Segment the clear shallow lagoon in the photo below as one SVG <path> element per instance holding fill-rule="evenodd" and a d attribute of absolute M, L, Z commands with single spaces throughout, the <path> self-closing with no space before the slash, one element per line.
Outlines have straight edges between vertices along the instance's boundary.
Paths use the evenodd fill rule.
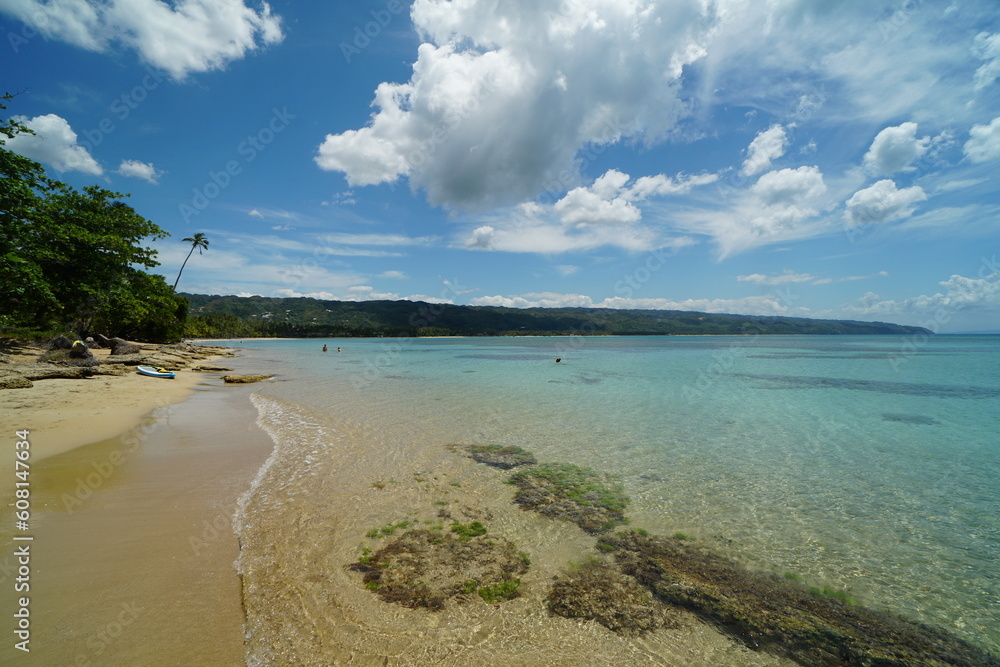
<path fill-rule="evenodd" d="M 318 517 L 332 500 L 331 481 L 341 474 L 337 488 L 353 494 L 359 516 L 372 506 L 364 494 L 372 479 L 404 475 L 407 464 L 434 460 L 448 443 L 509 443 L 531 449 L 540 460 L 570 462 L 618 474 L 633 502 L 628 512 L 634 525 L 654 532 L 691 534 L 754 568 L 795 573 L 810 583 L 848 591 L 863 604 L 942 626 L 998 654 L 1000 647 L 1000 336 L 880 337 L 738 337 L 624 337 L 304 340 L 242 341 L 254 372 L 276 373 L 279 379 L 258 389 L 262 422 L 278 443 L 271 472 L 286 470 L 281 480 L 262 474 L 244 505 L 247 525 L 266 507 L 271 516 Z M 264 560 L 264 546 L 246 538 L 243 550 Z"/>

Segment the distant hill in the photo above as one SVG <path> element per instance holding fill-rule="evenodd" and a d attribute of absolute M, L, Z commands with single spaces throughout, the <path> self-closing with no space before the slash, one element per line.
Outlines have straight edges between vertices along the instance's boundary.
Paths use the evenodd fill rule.
<path fill-rule="evenodd" d="M 309 298 L 244 297 L 183 294 L 190 302 L 186 335 L 190 337 L 335 337 L 485 335 L 644 335 L 863 334 L 930 334 L 928 329 L 885 323 L 769 316 L 754 316 L 667 310 L 628 310 L 593 308 L 534 308 L 522 309 L 487 306 L 466 306 L 407 301 L 327 301 Z"/>

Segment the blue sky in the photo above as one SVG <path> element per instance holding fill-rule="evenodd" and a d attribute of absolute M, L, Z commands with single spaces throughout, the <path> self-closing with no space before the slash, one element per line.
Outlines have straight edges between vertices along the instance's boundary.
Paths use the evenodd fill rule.
<path fill-rule="evenodd" d="M 802 0 L 436 0 L 352 2 L 221 0 L 140 0 L 53 2 L 0 0 L 4 91 L 21 93 L 7 107 L 38 134 L 9 141 L 7 147 L 44 163 L 53 175 L 78 187 L 94 183 L 132 195 L 128 203 L 172 235 L 156 243 L 163 273 L 172 284 L 195 231 L 209 236 L 209 250 L 189 261 L 178 289 L 189 292 L 344 299 L 418 299 L 462 304 L 655 308 L 887 321 L 922 325 L 939 332 L 1000 330 L 1000 18 L 995 1 L 821 2 Z"/>

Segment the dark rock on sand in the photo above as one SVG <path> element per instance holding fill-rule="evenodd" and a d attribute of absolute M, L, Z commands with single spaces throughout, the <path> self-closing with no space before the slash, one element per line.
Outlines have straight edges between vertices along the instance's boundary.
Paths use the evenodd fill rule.
<path fill-rule="evenodd" d="M 142 353 L 142 348 L 138 345 L 119 338 L 114 338 L 109 341 L 111 344 L 111 356 L 118 356 Z"/>
<path fill-rule="evenodd" d="M 64 335 L 60 335 L 50 340 L 42 346 L 48 350 L 68 350 L 72 348 L 74 341 Z"/>
<path fill-rule="evenodd" d="M 73 359 L 88 360 L 94 359 L 94 355 L 88 347 L 80 341 L 75 341 L 69 351 L 68 356 Z"/>

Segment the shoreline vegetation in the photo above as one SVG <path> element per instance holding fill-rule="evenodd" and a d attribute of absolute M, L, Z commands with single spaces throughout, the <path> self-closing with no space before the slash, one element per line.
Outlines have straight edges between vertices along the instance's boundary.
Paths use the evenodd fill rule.
<path fill-rule="evenodd" d="M 891 612 L 863 607 L 846 592 L 808 585 L 798 573 L 778 575 L 749 570 L 685 535 L 657 536 L 640 529 L 615 529 L 629 520 L 624 512 L 629 501 L 614 478 L 584 467 L 558 463 L 539 463 L 533 454 L 521 448 L 495 445 L 451 445 L 447 449 L 489 466 L 513 473 L 506 482 L 519 488 L 512 501 L 524 510 L 575 524 L 595 538 L 594 548 L 556 576 L 546 596 L 549 613 L 572 619 L 591 620 L 622 636 L 639 637 L 653 631 L 704 622 L 750 649 L 789 659 L 803 665 L 1000 665 L 1000 660 L 945 630 L 917 623 Z M 416 511 L 409 518 L 368 531 L 368 539 L 390 540 L 375 550 L 362 542 L 359 560 L 345 567 L 362 575 L 361 584 L 384 601 L 439 612 L 451 604 L 464 604 L 477 597 L 495 606 L 520 595 L 521 576 L 531 568 L 531 556 L 516 545 L 491 539 L 489 520 L 459 524 L 443 506 L 435 519 L 421 521 Z"/>
<path fill-rule="evenodd" d="M 934 335 L 926 328 L 885 323 L 772 316 L 754 316 L 687 311 L 610 309 L 606 308 L 510 308 L 494 306 L 468 306 L 412 301 L 325 301 L 307 297 L 289 298 L 218 296 L 181 293 L 189 303 L 184 336 L 197 339 L 395 337 L 608 335 L 765 335 L 786 334 L 837 335 Z"/>

